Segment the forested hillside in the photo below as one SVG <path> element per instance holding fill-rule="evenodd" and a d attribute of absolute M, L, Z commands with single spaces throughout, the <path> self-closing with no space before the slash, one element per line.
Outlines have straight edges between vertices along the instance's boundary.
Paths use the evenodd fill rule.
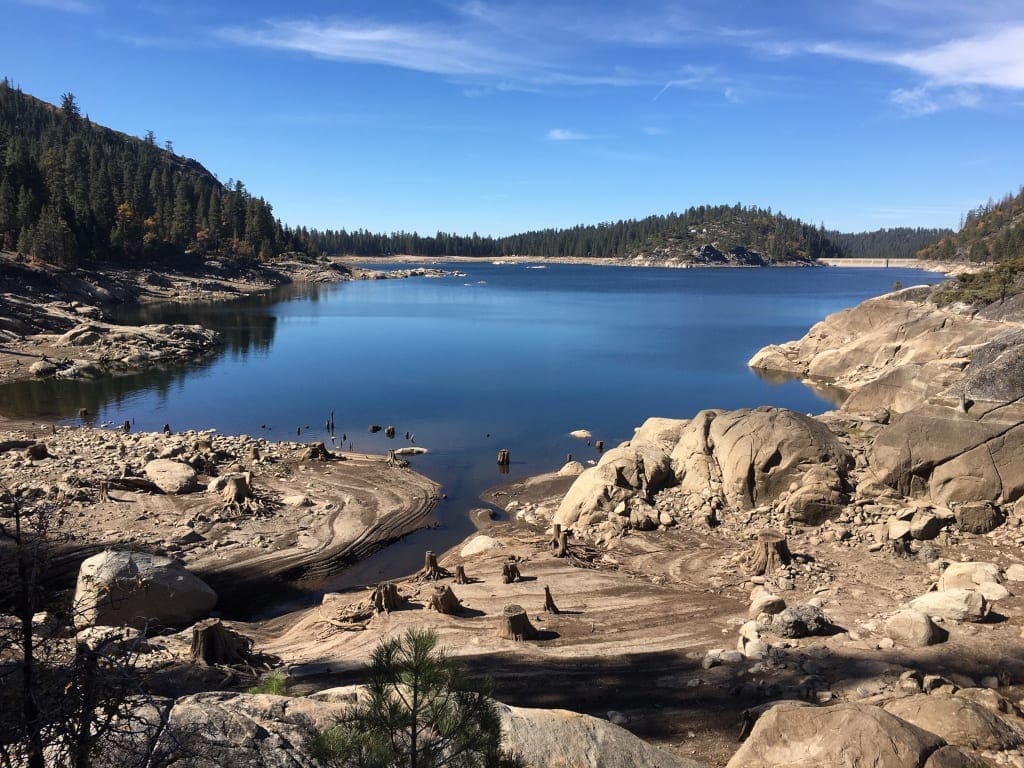
<path fill-rule="evenodd" d="M 199 163 L 157 146 L 152 132 L 143 140 L 99 126 L 83 115 L 72 94 L 65 94 L 59 109 L 19 91 L 5 78 L 0 85 L 0 248 L 17 251 L 53 263 L 73 264 L 94 261 L 185 263 L 215 254 L 266 258 L 287 250 L 306 250 L 303 232 L 283 228 L 264 199 L 251 196 L 240 181 L 226 187 Z"/>
<path fill-rule="evenodd" d="M 431 237 L 402 232 L 384 235 L 362 231 L 310 232 L 310 241 L 323 252 L 362 255 L 393 254 L 414 254 L 439 257 L 452 256 L 502 257 L 515 255 L 545 257 L 640 257 L 659 260 L 723 261 L 723 254 L 735 255 L 753 251 L 766 261 L 813 260 L 821 257 L 842 255 L 838 247 L 818 228 L 768 210 L 736 204 L 692 207 L 682 212 L 565 229 L 546 229 L 497 238 L 439 233 Z"/>
<path fill-rule="evenodd" d="M 1024 256 L 1024 188 L 1015 196 L 1009 194 L 997 203 L 991 200 L 966 214 L 963 225 L 959 232 L 949 234 L 933 245 L 922 250 L 919 255 L 924 258 L 1003 262 Z"/>
<path fill-rule="evenodd" d="M 952 230 L 898 227 L 855 233 L 843 233 L 836 231 L 828 231 L 826 236 L 840 247 L 845 257 L 858 258 L 915 258 L 921 250 L 952 234 Z"/>

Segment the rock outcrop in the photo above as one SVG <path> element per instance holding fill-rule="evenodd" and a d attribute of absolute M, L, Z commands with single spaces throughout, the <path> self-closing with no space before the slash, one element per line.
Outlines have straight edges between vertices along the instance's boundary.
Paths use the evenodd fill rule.
<path fill-rule="evenodd" d="M 148 625 L 186 625 L 206 615 L 217 603 L 217 595 L 206 583 L 185 569 L 181 562 L 165 557 L 140 552 L 106 551 L 85 560 L 80 566 L 73 604 L 75 626 L 80 629 L 96 625 L 144 627 Z"/>
<path fill-rule="evenodd" d="M 568 491 L 553 520 L 565 527 L 580 527 L 621 518 L 620 527 L 651 528 L 677 520 L 663 521 L 650 505 L 651 495 L 664 487 L 678 485 L 685 507 L 681 512 L 713 519 L 722 511 L 742 511 L 769 504 L 780 504 L 790 519 L 813 525 L 837 514 L 848 499 L 846 477 L 854 461 L 846 449 L 821 421 L 783 408 L 767 407 L 726 412 L 710 410 L 700 412 L 692 420 L 649 419 L 637 432 L 635 439 L 607 452 L 597 466 L 583 472 Z"/>
<path fill-rule="evenodd" d="M 873 299 L 831 315 L 811 328 L 802 339 L 761 349 L 747 364 L 756 369 L 827 381 L 853 393 L 843 409 L 866 414 L 881 407 L 897 412 L 909 411 L 963 379 L 969 365 L 978 391 L 995 394 L 1001 377 L 982 374 L 982 361 L 972 362 L 972 355 L 991 344 L 1002 333 L 1020 330 L 1007 322 L 984 319 L 939 308 L 922 300 L 930 291 L 916 286 Z M 987 355 L 1004 367 L 1013 365 L 1015 348 L 1009 335 L 999 344 L 991 346 Z"/>
<path fill-rule="evenodd" d="M 1004 750 L 1016 748 L 1024 744 L 1024 730 L 1018 718 L 1009 719 L 994 713 L 975 701 L 959 695 L 933 694 L 923 693 L 898 699 L 885 705 L 885 710 L 914 725 L 938 736 L 949 744 L 974 749 Z"/>
<path fill-rule="evenodd" d="M 747 740 L 727 764 L 727 768 L 804 768 L 808 766 L 872 766 L 876 768 L 924 768 L 930 754 L 945 745 L 941 738 L 901 719 L 878 707 L 862 704 L 848 703 L 822 708 L 810 708 L 783 703 L 769 709 L 757 722 Z"/>

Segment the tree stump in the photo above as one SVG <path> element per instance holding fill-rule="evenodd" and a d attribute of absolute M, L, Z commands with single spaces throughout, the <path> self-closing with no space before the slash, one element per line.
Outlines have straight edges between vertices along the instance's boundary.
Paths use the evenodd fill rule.
<path fill-rule="evenodd" d="M 910 557 L 912 553 L 908 541 L 904 538 L 897 538 L 892 541 L 893 552 L 897 557 L 906 558 Z"/>
<path fill-rule="evenodd" d="M 568 550 L 568 544 L 567 540 L 569 531 L 560 530 L 560 526 L 556 526 L 555 536 L 549 544 L 555 558 L 563 558 L 567 556 Z"/>
<path fill-rule="evenodd" d="M 392 582 L 382 582 L 375 587 L 371 594 L 371 602 L 375 613 L 382 613 L 389 614 L 393 611 L 398 609 L 399 603 L 401 599 L 396 585 Z"/>
<path fill-rule="evenodd" d="M 323 441 L 309 444 L 301 456 L 301 460 L 310 460 L 327 461 L 334 458 L 326 448 Z"/>
<path fill-rule="evenodd" d="M 455 573 L 454 582 L 457 584 L 470 584 L 470 579 L 466 574 L 465 569 L 463 565 L 457 565 Z"/>
<path fill-rule="evenodd" d="M 434 588 L 434 592 L 430 598 L 429 607 L 443 614 L 452 615 L 458 612 L 461 607 L 461 603 L 448 585 L 439 585 Z"/>
<path fill-rule="evenodd" d="M 368 431 L 371 433 L 375 433 L 380 432 L 382 428 L 380 425 L 372 424 L 368 427 Z"/>
<path fill-rule="evenodd" d="M 500 466 L 510 466 L 510 453 L 508 449 L 503 449 L 498 452 L 497 463 Z"/>
<path fill-rule="evenodd" d="M 31 460 L 41 460 L 50 457 L 46 444 L 41 442 L 36 442 L 26 448 L 25 453 L 26 457 Z"/>
<path fill-rule="evenodd" d="M 241 505 L 254 498 L 254 496 L 251 485 L 251 473 L 246 472 L 242 474 L 229 477 L 221 491 L 222 498 L 227 505 Z"/>
<path fill-rule="evenodd" d="M 747 570 L 752 575 L 769 575 L 779 567 L 790 563 L 791 557 L 785 537 L 781 532 L 769 529 L 764 529 L 757 534 L 757 540 L 747 556 Z"/>
<path fill-rule="evenodd" d="M 394 439 L 396 434 L 396 428 L 392 425 L 388 425 L 385 429 L 385 436 L 390 439 Z"/>
<path fill-rule="evenodd" d="M 425 565 L 417 575 L 417 579 L 432 581 L 452 576 L 451 572 L 440 566 L 437 561 L 437 557 L 435 553 L 431 551 L 425 551 Z"/>
<path fill-rule="evenodd" d="M 560 612 L 553 600 L 550 591 L 549 586 L 544 586 L 545 599 L 543 609 L 546 612 L 554 614 L 559 614 Z"/>
<path fill-rule="evenodd" d="M 386 463 L 389 467 L 404 468 L 409 466 L 409 462 L 399 457 L 394 449 L 389 449 Z"/>
<path fill-rule="evenodd" d="M 516 641 L 528 640 L 536 637 L 536 631 L 530 622 L 527 613 L 520 605 L 510 604 L 503 608 L 499 630 L 499 636 L 505 639 Z"/>
<path fill-rule="evenodd" d="M 503 583 L 507 584 L 515 582 L 520 580 L 521 576 L 518 566 L 514 558 L 511 558 L 503 564 Z"/>
<path fill-rule="evenodd" d="M 252 640 L 239 633 L 224 626 L 219 619 L 208 619 L 193 625 L 190 655 L 193 663 L 209 666 L 220 665 L 238 665 L 251 663 Z"/>
<path fill-rule="evenodd" d="M 603 440 L 597 440 L 595 444 L 595 448 L 598 453 L 603 452 L 604 444 Z"/>

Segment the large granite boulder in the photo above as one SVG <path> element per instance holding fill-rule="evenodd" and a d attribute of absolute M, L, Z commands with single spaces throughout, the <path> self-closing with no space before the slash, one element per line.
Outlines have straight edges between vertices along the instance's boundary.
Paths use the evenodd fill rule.
<path fill-rule="evenodd" d="M 623 728 L 608 721 L 569 711 L 512 707 L 499 703 L 498 707 L 502 722 L 503 745 L 519 754 L 526 765 L 538 768 L 700 768 L 702 764 L 673 754 L 645 742 Z"/>
<path fill-rule="evenodd" d="M 175 700 L 156 744 L 153 763 L 173 768 L 315 768 L 320 765 L 309 752 L 309 737 L 330 727 L 360 695 L 358 689 L 343 689 L 332 695 L 310 698 L 208 691 Z M 519 753 L 527 767 L 541 768 L 704 768 L 703 764 L 677 756 L 648 744 L 621 727 L 601 719 L 562 710 L 527 709 L 497 704 L 503 730 L 503 746 Z M 158 712 L 149 713 L 149 738 L 155 731 Z M 125 761 L 99 762 L 105 767 L 129 763 Z M 108 749 L 116 757 L 124 751 Z"/>
<path fill-rule="evenodd" d="M 574 482 L 560 504 L 553 521 L 567 527 L 574 526 L 583 514 L 596 523 L 595 513 L 609 515 L 617 506 L 638 496 L 644 497 L 655 492 L 672 481 L 670 454 L 687 422 L 683 420 L 656 418 L 649 418 L 636 432 L 632 440 L 605 452 L 597 465 L 582 472 Z"/>
<path fill-rule="evenodd" d="M 942 641 L 946 633 L 938 628 L 926 613 L 913 609 L 906 609 L 896 613 L 887 620 L 885 626 L 886 635 L 900 645 L 912 648 L 925 647 Z"/>
<path fill-rule="evenodd" d="M 1024 329 L 1017 328 L 1005 331 L 973 351 L 970 364 L 966 371 L 965 391 L 967 396 L 975 400 L 990 400 L 1004 402 L 1011 402 L 1024 398 Z"/>
<path fill-rule="evenodd" d="M 169 459 L 154 459 L 146 464 L 143 471 L 146 476 L 162 491 L 167 494 L 180 494 L 189 493 L 197 489 L 197 476 L 195 470 L 186 463 Z"/>
<path fill-rule="evenodd" d="M 185 569 L 180 561 L 152 554 L 126 551 L 106 551 L 86 559 L 80 566 L 74 598 L 74 624 L 79 629 L 96 625 L 145 627 L 149 625 L 187 625 L 206 615 L 217 603 L 217 595 L 205 582 Z"/>
<path fill-rule="evenodd" d="M 1006 504 L 1024 495 L 1024 408 L 1017 406 L 974 410 L 966 414 L 953 407 L 929 405 L 903 415 L 878 434 L 871 447 L 868 457 L 869 464 L 877 479 L 905 494 L 928 495 L 935 501 L 944 505 L 962 502 L 1003 500 Z"/>
<path fill-rule="evenodd" d="M 940 591 L 952 589 L 968 589 L 975 590 L 981 585 L 992 582 L 999 584 L 1001 580 L 1001 569 L 995 563 L 970 561 L 971 562 L 952 562 L 942 573 L 938 581 L 938 587 Z"/>
<path fill-rule="evenodd" d="M 922 693 L 897 699 L 884 705 L 884 709 L 902 719 L 941 738 L 949 744 L 974 749 L 1004 750 L 1016 748 L 1024 744 L 1024 730 L 1018 718 L 997 715 L 974 700 L 954 695 Z"/>
<path fill-rule="evenodd" d="M 932 618 L 940 618 L 957 621 L 970 622 L 983 622 L 988 615 L 989 608 L 988 603 L 980 592 L 968 589 L 955 588 L 942 591 L 929 592 L 911 601 L 910 607 L 927 615 Z"/>
<path fill-rule="evenodd" d="M 728 762 L 727 768 L 802 768 L 813 766 L 871 766 L 875 768 L 924 768 L 930 754 L 944 745 L 942 739 L 877 707 L 863 704 L 847 703 L 821 708 L 810 708 L 784 703 L 773 707 L 760 717 L 746 741 Z"/>
<path fill-rule="evenodd" d="M 566 494 L 553 520 L 567 528 L 584 519 L 591 524 L 616 511 L 638 521 L 651 518 L 644 504 L 660 488 L 678 485 L 684 505 L 694 513 L 704 505 L 709 509 L 746 510 L 779 501 L 785 495 L 784 508 L 792 520 L 817 524 L 839 512 L 848 499 L 845 480 L 854 460 L 826 425 L 808 416 L 775 406 L 725 412 L 713 410 L 700 411 L 692 420 L 648 419 L 632 440 L 607 452 L 596 466 L 583 472 Z"/>
<path fill-rule="evenodd" d="M 846 501 L 845 480 L 853 459 L 825 425 L 810 417 L 783 408 L 763 407 L 726 412 L 708 410 L 698 413 L 683 431 L 671 456 L 673 471 L 685 497 L 700 500 L 712 496 L 721 506 L 736 510 L 744 510 L 775 502 L 785 493 L 787 497 L 784 507 L 790 517 L 800 522 L 819 523 L 838 512 Z"/>

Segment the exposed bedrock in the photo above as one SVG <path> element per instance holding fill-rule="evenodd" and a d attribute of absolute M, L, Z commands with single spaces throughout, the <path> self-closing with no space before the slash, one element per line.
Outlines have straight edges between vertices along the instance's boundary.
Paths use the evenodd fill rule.
<path fill-rule="evenodd" d="M 681 517 L 697 514 L 714 516 L 780 502 L 791 519 L 815 524 L 836 514 L 848 500 L 846 478 L 854 462 L 849 453 L 825 425 L 812 418 L 783 408 L 764 407 L 725 412 L 712 410 L 700 411 L 692 420 L 649 419 L 637 430 L 635 438 L 606 453 L 597 466 L 582 472 L 566 495 L 553 520 L 565 527 L 581 527 L 610 520 L 642 529 L 675 522 Z M 679 486 L 684 503 L 671 520 L 662 519 L 665 511 L 655 512 L 650 503 L 655 492 L 669 486 Z"/>

